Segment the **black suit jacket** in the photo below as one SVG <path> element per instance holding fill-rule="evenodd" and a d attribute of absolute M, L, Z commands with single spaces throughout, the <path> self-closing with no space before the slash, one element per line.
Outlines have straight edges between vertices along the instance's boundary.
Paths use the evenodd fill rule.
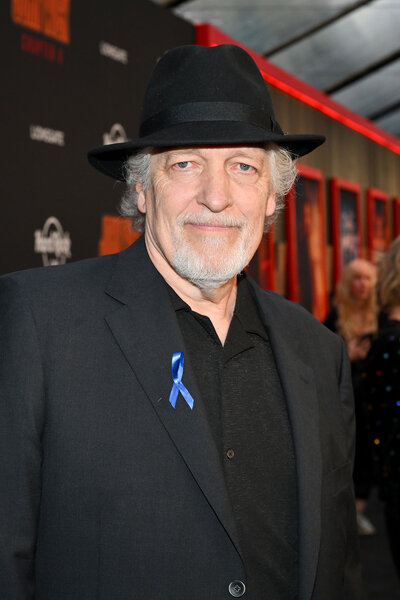
<path fill-rule="evenodd" d="M 172 353 L 185 349 L 164 282 L 150 262 L 142 239 L 120 254 L 54 267 L 13 274 L 0 279 L 0 350 L 1 354 L 0 453 L 0 587 L 2 600 L 229 600 L 229 582 L 247 580 L 218 455 L 204 412 L 200 390 L 188 359 L 185 363 L 183 381 L 196 401 L 192 412 L 179 395 L 176 411 L 169 404 Z M 252 289 L 268 331 L 285 395 L 293 434 L 297 468 L 299 536 L 299 600 L 352 600 L 359 597 L 357 544 L 351 476 L 353 451 L 353 407 L 348 365 L 341 341 L 301 308 L 252 284 Z"/>

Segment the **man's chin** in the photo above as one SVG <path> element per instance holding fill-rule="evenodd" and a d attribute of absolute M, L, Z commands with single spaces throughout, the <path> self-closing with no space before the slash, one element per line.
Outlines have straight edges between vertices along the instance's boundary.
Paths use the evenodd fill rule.
<path fill-rule="evenodd" d="M 234 278 L 237 274 L 229 276 L 221 277 L 216 276 L 213 278 L 199 278 L 193 277 L 188 280 L 200 289 L 204 291 L 210 290 L 214 290 L 220 288 L 225 285 Z"/>
<path fill-rule="evenodd" d="M 180 276 L 194 284 L 197 287 L 203 290 L 210 289 L 216 289 L 223 286 L 234 278 L 243 270 L 244 266 L 240 265 L 230 269 L 227 269 L 225 264 L 223 268 L 217 268 L 213 269 L 211 263 L 204 263 L 203 267 L 199 266 L 198 264 L 194 267 L 187 264 L 183 265 L 179 264 L 175 264 L 175 270 Z"/>
<path fill-rule="evenodd" d="M 243 270 L 247 263 L 248 253 L 243 243 L 227 250 L 226 246 L 218 248 L 203 247 L 200 251 L 195 250 L 192 246 L 187 245 L 176 248 L 172 265 L 174 269 L 180 276 L 189 281 L 201 289 L 215 289 L 224 285 L 231 280 L 239 273 Z"/>

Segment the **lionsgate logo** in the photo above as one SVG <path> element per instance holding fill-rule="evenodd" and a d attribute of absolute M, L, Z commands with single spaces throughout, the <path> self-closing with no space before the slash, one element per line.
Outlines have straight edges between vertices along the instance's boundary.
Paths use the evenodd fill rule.
<path fill-rule="evenodd" d="M 71 258 L 71 241 L 69 232 L 64 231 L 60 222 L 57 218 L 52 216 L 46 220 L 42 229 L 39 229 L 34 232 L 34 252 L 42 255 L 43 266 L 47 266 L 65 264 L 68 258 Z"/>
<path fill-rule="evenodd" d="M 111 128 L 109 132 L 105 132 L 103 135 L 103 144 L 106 145 L 117 143 L 122 143 L 128 141 L 128 138 L 124 129 L 122 125 L 118 123 L 114 123 Z"/>
<path fill-rule="evenodd" d="M 31 140 L 38 141 L 54 145 L 63 146 L 65 145 L 65 133 L 62 131 L 49 128 L 38 125 L 30 125 L 29 132 Z"/>
<path fill-rule="evenodd" d="M 99 41 L 99 52 L 100 54 L 109 58 L 112 60 L 119 62 L 123 64 L 128 64 L 128 51 L 124 49 L 118 47 L 105 41 Z"/>

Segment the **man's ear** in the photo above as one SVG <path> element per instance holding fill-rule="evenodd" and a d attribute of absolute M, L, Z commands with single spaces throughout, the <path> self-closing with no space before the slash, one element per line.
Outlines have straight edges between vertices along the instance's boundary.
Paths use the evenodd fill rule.
<path fill-rule="evenodd" d="M 138 210 L 142 213 L 146 213 L 146 199 L 144 190 L 142 184 L 137 183 L 136 185 L 135 183 L 135 190 L 138 195 L 138 203 L 137 201 Z"/>
<path fill-rule="evenodd" d="M 269 217 L 273 215 L 276 209 L 276 192 L 275 192 L 271 194 L 270 194 L 267 201 L 266 212 L 266 216 Z"/>

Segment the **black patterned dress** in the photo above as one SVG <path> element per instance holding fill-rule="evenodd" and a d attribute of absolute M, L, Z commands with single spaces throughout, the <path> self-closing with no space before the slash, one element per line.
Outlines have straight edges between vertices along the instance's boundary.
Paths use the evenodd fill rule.
<path fill-rule="evenodd" d="M 353 475 L 356 498 L 367 500 L 374 482 L 373 475 L 373 456 L 371 450 L 371 444 L 369 416 L 365 399 L 363 380 L 365 369 L 365 359 L 350 362 L 355 404 L 356 431 L 355 448 L 355 458 Z M 337 322 L 339 317 L 337 308 L 335 306 L 328 315 L 324 323 L 333 333 L 338 333 Z"/>
<path fill-rule="evenodd" d="M 381 498 L 385 503 L 385 513 L 390 544 L 397 570 L 400 577 L 400 321 L 394 320 L 388 320 L 373 343 L 365 363 L 365 369 L 363 373 L 365 396 L 367 400 L 370 417 L 371 430 Z"/>

